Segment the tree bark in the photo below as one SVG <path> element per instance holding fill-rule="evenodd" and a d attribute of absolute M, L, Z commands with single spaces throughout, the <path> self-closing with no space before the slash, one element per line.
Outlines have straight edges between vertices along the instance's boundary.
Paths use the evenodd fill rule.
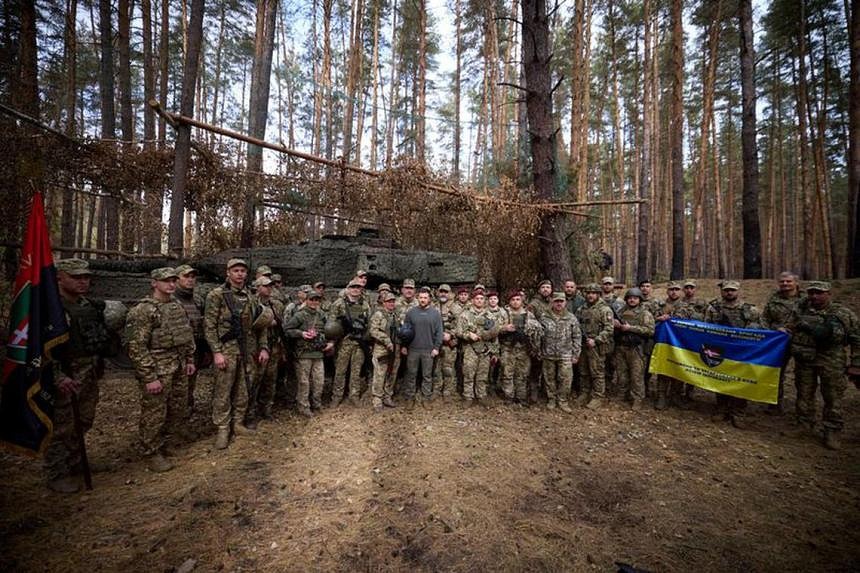
<path fill-rule="evenodd" d="M 191 127 L 186 124 L 180 124 L 177 130 L 175 153 L 174 181 L 168 232 L 168 247 L 169 253 L 184 256 L 184 235 L 183 231 L 187 174 L 190 158 L 190 149 Z M 203 16 L 205 0 L 192 0 L 187 52 L 185 53 L 180 113 L 189 117 L 193 114 L 194 98 L 199 62 L 199 54 L 202 37 Z"/>
<path fill-rule="evenodd" d="M 462 146 L 461 141 L 461 83 L 462 61 L 463 44 L 462 35 L 462 0 L 455 0 L 455 63 L 453 93 L 454 105 L 453 148 L 453 158 L 452 177 L 455 185 L 459 185 L 460 181 L 461 173 L 460 159 Z"/>
<path fill-rule="evenodd" d="M 101 124 L 101 138 L 108 140 L 116 139 L 116 125 L 114 98 L 114 84 L 112 14 L 111 0 L 99 0 L 100 80 Z M 98 247 L 110 250 L 119 250 L 119 219 L 118 204 L 115 198 L 106 196 L 103 200 L 104 220 L 98 222 L 104 225 L 104 235 L 105 244 Z M 113 190 L 105 189 L 106 194 L 111 194 Z"/>
<path fill-rule="evenodd" d="M 671 147 L 672 209 L 672 261 L 670 278 L 678 280 L 684 276 L 685 240 L 684 204 L 683 129 L 684 114 L 683 105 L 683 84 L 684 62 L 682 12 L 682 0 L 672 0 L 672 95 L 670 127 Z"/>
<path fill-rule="evenodd" d="M 652 98 L 650 73 L 651 67 L 651 0 L 643 0 L 644 39 L 642 84 L 643 92 L 642 117 L 642 146 L 639 185 L 639 198 L 646 201 L 652 201 L 650 184 L 651 180 L 651 134 L 652 128 L 650 107 Z M 650 207 L 648 203 L 640 203 L 638 207 L 638 226 L 636 282 L 648 279 L 649 229 L 649 211 Z"/>
<path fill-rule="evenodd" d="M 161 16 L 159 42 L 159 102 L 163 109 L 168 109 L 167 104 L 169 80 L 169 7 L 168 0 L 161 0 Z M 158 124 L 158 132 L 159 148 L 164 149 L 166 142 L 166 122 L 163 116 L 160 116 Z"/>
<path fill-rule="evenodd" d="M 77 90 L 76 85 L 77 49 L 76 34 L 77 0 L 67 0 L 66 6 L 64 40 L 65 44 L 65 66 L 66 70 L 65 99 L 65 133 L 71 137 L 76 136 L 76 98 Z M 72 186 L 67 186 L 63 191 L 61 233 L 61 244 L 65 246 L 73 246 L 75 241 L 75 194 Z"/>
<path fill-rule="evenodd" d="M 742 144 L 743 166 L 742 218 L 743 226 L 743 279 L 756 279 L 762 277 L 761 242 L 761 234 L 759 216 L 759 180 L 758 151 L 756 137 L 755 55 L 753 41 L 752 16 L 752 0 L 740 0 L 739 11 L 740 45 L 740 53 L 742 84 Z"/>
<path fill-rule="evenodd" d="M 526 85 L 526 101 L 531 148 L 532 167 L 534 191 L 537 200 L 553 201 L 557 194 L 557 169 L 554 155 L 556 149 L 554 124 L 552 116 L 551 71 L 550 63 L 551 55 L 549 24 L 545 0 L 524 0 L 522 4 L 522 43 Z M 572 276 L 568 246 L 565 239 L 565 220 L 563 214 L 543 212 L 541 216 L 539 236 L 540 252 L 540 267 L 543 275 L 557 284 Z"/>
<path fill-rule="evenodd" d="M 847 252 L 846 256 L 847 276 L 852 277 L 860 277 L 860 0 L 852 0 L 849 20 L 850 54 L 849 129 L 849 206 Z"/>
<path fill-rule="evenodd" d="M 350 43 L 346 79 L 346 97 L 343 121 L 343 136 L 342 155 L 345 161 L 350 162 L 353 154 L 353 128 L 356 105 L 357 94 L 360 88 L 363 55 L 363 34 L 364 0 L 353 0 L 352 19 L 350 34 Z M 358 133 L 357 140 L 362 136 Z"/>

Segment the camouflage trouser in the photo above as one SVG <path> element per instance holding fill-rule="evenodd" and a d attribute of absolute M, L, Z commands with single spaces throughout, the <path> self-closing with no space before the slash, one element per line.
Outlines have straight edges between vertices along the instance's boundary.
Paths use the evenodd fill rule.
<path fill-rule="evenodd" d="M 166 433 L 187 421 L 187 412 L 188 378 L 183 371 L 185 363 L 183 357 L 172 356 L 155 357 L 159 379 L 162 385 L 162 391 L 158 394 L 150 394 L 146 391 L 144 383 L 140 381 L 141 397 L 141 412 L 139 424 L 139 434 L 144 455 L 156 453 L 163 447 Z"/>
<path fill-rule="evenodd" d="M 598 344 L 593 348 L 589 348 L 587 345 L 583 344 L 579 365 L 581 379 L 582 393 L 594 397 L 603 397 L 605 393 L 606 376 L 605 372 L 606 348 L 604 345 Z"/>
<path fill-rule="evenodd" d="M 807 424 L 813 424 L 815 420 L 815 405 L 816 391 L 820 382 L 822 396 L 824 404 L 822 421 L 825 428 L 836 430 L 841 430 L 844 424 L 842 409 L 843 396 L 847 387 L 847 381 L 844 371 L 844 361 L 836 361 L 819 358 L 813 361 L 802 361 L 795 358 L 795 382 L 797 394 L 796 401 L 796 414 L 799 420 Z"/>
<path fill-rule="evenodd" d="M 573 375 L 573 366 L 570 358 L 560 359 L 554 359 L 544 358 L 542 361 L 542 370 L 547 396 L 550 403 L 556 401 L 560 404 L 567 403 L 571 390 Z"/>
<path fill-rule="evenodd" d="M 487 397 L 487 385 L 490 369 L 490 362 L 492 354 L 489 352 L 484 352 L 480 353 L 473 349 L 473 345 L 469 344 L 464 347 L 463 356 L 463 397 L 466 401 L 474 398 L 483 399 Z"/>
<path fill-rule="evenodd" d="M 641 348 L 617 345 L 615 350 L 614 357 L 619 387 L 625 393 L 625 397 L 634 400 L 642 400 L 645 396 L 644 369 L 645 365 L 645 360 Z"/>
<path fill-rule="evenodd" d="M 58 392 L 54 402 L 53 435 L 44 455 L 44 469 L 49 480 L 67 476 L 80 470 L 81 454 L 77 435 L 75 431 L 71 398 Z M 80 390 L 77 396 L 82 429 L 85 433 L 92 427 L 99 397 L 99 388 L 95 373 L 95 358 L 76 359 L 72 365 L 73 378 L 80 383 Z"/>
<path fill-rule="evenodd" d="M 308 408 L 312 406 L 316 409 L 321 406 L 324 380 L 324 360 L 321 358 L 299 358 L 295 364 L 297 380 L 297 392 L 296 401 L 301 408 Z"/>
<path fill-rule="evenodd" d="M 252 415 L 258 415 L 263 412 L 272 408 L 275 396 L 275 390 L 278 372 L 283 355 L 283 351 L 280 345 L 275 345 L 270 354 L 269 360 L 263 365 L 257 363 L 255 375 L 256 379 L 256 399 L 254 403 L 249 405 Z"/>
<path fill-rule="evenodd" d="M 220 429 L 230 427 L 231 422 L 240 423 L 244 421 L 249 399 L 245 376 L 243 369 L 244 365 L 237 351 L 223 353 L 228 365 L 224 370 L 216 370 L 216 374 L 213 389 L 212 403 L 213 409 L 213 423 Z"/>
<path fill-rule="evenodd" d="M 455 371 L 457 356 L 457 347 L 452 348 L 443 344 L 440 350 L 440 353 L 435 362 L 435 366 L 433 376 L 433 390 L 435 394 L 439 394 L 443 396 L 450 396 L 456 394 L 456 378 Z"/>
<path fill-rule="evenodd" d="M 502 346 L 501 353 L 502 374 L 501 381 L 502 390 L 506 398 L 511 399 L 515 398 L 522 403 L 528 399 L 528 386 L 531 363 L 531 358 L 525 346 L 521 345 L 512 346 Z"/>
<path fill-rule="evenodd" d="M 745 399 L 735 397 L 723 394 L 716 394 L 716 407 L 719 412 L 725 412 L 728 416 L 736 418 L 744 417 L 748 401 Z"/>
<path fill-rule="evenodd" d="M 332 399 L 333 403 L 343 398 L 346 385 L 347 370 L 349 372 L 349 397 L 356 397 L 360 395 L 361 391 L 361 371 L 364 361 L 364 353 L 360 344 L 355 340 L 350 338 L 346 338 L 342 341 L 338 351 L 335 364 L 335 372 L 333 386 Z"/>
<path fill-rule="evenodd" d="M 685 383 L 679 380 L 663 375 L 657 375 L 657 396 L 675 402 L 682 400 L 685 393 Z"/>
<path fill-rule="evenodd" d="M 394 389 L 394 379 L 396 375 L 395 367 L 399 362 L 393 354 L 382 354 L 378 355 L 374 354 L 372 358 L 373 369 L 371 390 L 373 399 L 373 406 L 381 406 L 384 398 L 392 398 Z"/>

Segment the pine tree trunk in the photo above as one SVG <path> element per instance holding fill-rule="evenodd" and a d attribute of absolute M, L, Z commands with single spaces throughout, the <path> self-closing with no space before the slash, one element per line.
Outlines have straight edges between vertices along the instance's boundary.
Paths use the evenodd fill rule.
<path fill-rule="evenodd" d="M 643 12 L 644 28 L 642 82 L 643 93 L 642 114 L 642 146 L 638 192 L 639 198 L 645 201 L 652 202 L 653 198 L 651 194 L 651 132 L 653 128 L 651 121 L 651 82 L 650 75 L 652 51 L 652 38 L 651 29 L 652 21 L 650 0 L 643 0 Z M 637 258 L 636 282 L 648 279 L 649 229 L 649 203 L 639 203 L 638 210 Z"/>
<path fill-rule="evenodd" d="M 848 195 L 849 203 L 847 252 L 846 256 L 847 276 L 852 277 L 860 277 L 860 1 L 852 0 L 850 11 L 849 43 L 850 58 L 849 115 L 849 161 L 848 170 L 849 184 Z"/>
<path fill-rule="evenodd" d="M 426 110 L 426 79 L 427 57 L 427 13 L 426 0 L 418 0 L 418 7 L 419 27 L 418 31 L 419 37 L 418 70 L 416 91 L 417 95 L 416 122 L 416 147 L 415 154 L 417 161 L 425 162 L 426 126 L 425 116 Z"/>
<path fill-rule="evenodd" d="M 350 45 L 348 55 L 346 82 L 346 92 L 345 109 L 343 119 L 343 137 L 342 156 L 347 163 L 351 162 L 353 150 L 353 125 L 355 113 L 355 104 L 361 78 L 361 70 L 363 58 L 363 44 L 362 40 L 364 11 L 364 0 L 353 0 L 351 29 L 350 34 Z M 361 136 L 359 132 L 358 136 L 359 140 Z"/>
<path fill-rule="evenodd" d="M 380 72 L 379 59 L 380 0 L 373 0 L 373 42 L 372 65 L 372 96 L 370 156 L 370 169 L 375 171 L 378 167 L 379 121 L 378 109 L 379 105 Z"/>
<path fill-rule="evenodd" d="M 755 68 L 752 21 L 752 7 L 751 0 L 740 0 L 739 13 L 741 73 L 742 77 L 742 138 L 743 172 L 742 212 L 743 232 L 743 278 L 748 279 L 762 278 L 761 243 L 761 234 L 759 216 L 759 180 L 758 151 L 756 137 L 756 113 Z"/>
<path fill-rule="evenodd" d="M 167 104 L 169 80 L 169 7 L 168 0 L 161 0 L 161 16 L 159 42 L 159 102 L 163 109 L 167 109 Z M 159 116 L 158 131 L 159 148 L 164 150 L 166 143 L 166 122 L 164 117 Z"/>
<path fill-rule="evenodd" d="M 389 108 L 387 116 L 386 137 L 386 150 L 385 167 L 390 169 L 394 155 L 394 137 L 395 125 L 398 113 L 397 111 L 399 104 L 398 98 L 399 94 L 398 68 L 397 61 L 397 35 L 398 27 L 397 23 L 398 7 L 398 1 L 394 0 L 392 11 L 391 53 L 390 64 L 391 71 L 390 76 L 390 84 Z"/>
<path fill-rule="evenodd" d="M 106 140 L 114 140 L 116 136 L 116 122 L 114 100 L 114 84 L 113 37 L 111 15 L 112 9 L 110 0 L 99 0 L 100 72 L 100 93 L 102 124 L 101 137 Z M 104 224 L 104 248 L 116 251 L 119 247 L 119 210 L 117 200 L 113 197 L 105 197 L 104 202 L 104 220 L 99 222 Z M 105 194 L 113 194 L 113 190 L 104 188 Z"/>
<path fill-rule="evenodd" d="M 66 77 L 64 98 L 65 102 L 65 133 L 71 137 L 76 137 L 76 85 L 77 49 L 76 34 L 77 0 L 67 0 L 65 19 L 64 42 Z M 75 192 L 68 184 L 63 191 L 61 226 L 61 245 L 66 246 L 73 246 L 75 241 Z"/>
<path fill-rule="evenodd" d="M 453 147 L 453 159 L 452 176 L 454 185 L 460 184 L 461 170 L 460 164 L 461 148 L 461 81 L 462 53 L 463 49 L 462 40 L 462 0 L 455 0 L 455 64 L 453 92 L 454 106 Z"/>
<path fill-rule="evenodd" d="M 681 279 L 684 275 L 684 240 L 685 232 L 684 209 L 683 148 L 683 123 L 684 119 L 683 100 L 683 84 L 684 62 L 682 14 L 682 0 L 672 0 L 672 75 L 673 81 L 672 90 L 671 133 L 672 217 L 672 254 L 671 279 Z"/>

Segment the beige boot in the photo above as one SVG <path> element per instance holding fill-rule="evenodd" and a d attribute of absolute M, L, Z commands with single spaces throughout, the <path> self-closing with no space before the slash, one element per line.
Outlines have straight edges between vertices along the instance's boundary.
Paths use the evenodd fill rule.
<path fill-rule="evenodd" d="M 157 452 L 148 456 L 147 464 L 150 471 L 157 473 L 163 473 L 169 471 L 175 467 L 159 452 Z"/>
<path fill-rule="evenodd" d="M 215 448 L 222 450 L 227 448 L 229 443 L 229 439 L 230 433 L 229 428 L 219 428 L 218 431 L 215 442 Z"/>

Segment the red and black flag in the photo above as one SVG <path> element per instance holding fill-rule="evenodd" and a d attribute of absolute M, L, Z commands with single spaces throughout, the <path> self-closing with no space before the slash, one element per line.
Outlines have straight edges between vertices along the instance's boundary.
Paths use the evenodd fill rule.
<path fill-rule="evenodd" d="M 68 326 L 58 290 L 49 236 L 41 194 L 35 192 L 22 250 L 20 265 L 14 288 L 11 310 L 10 333 L 7 343 L 2 375 L 2 395 L 0 399 L 0 444 L 16 451 L 30 454 L 43 452 L 51 436 L 54 388 L 52 349 L 68 340 Z"/>

